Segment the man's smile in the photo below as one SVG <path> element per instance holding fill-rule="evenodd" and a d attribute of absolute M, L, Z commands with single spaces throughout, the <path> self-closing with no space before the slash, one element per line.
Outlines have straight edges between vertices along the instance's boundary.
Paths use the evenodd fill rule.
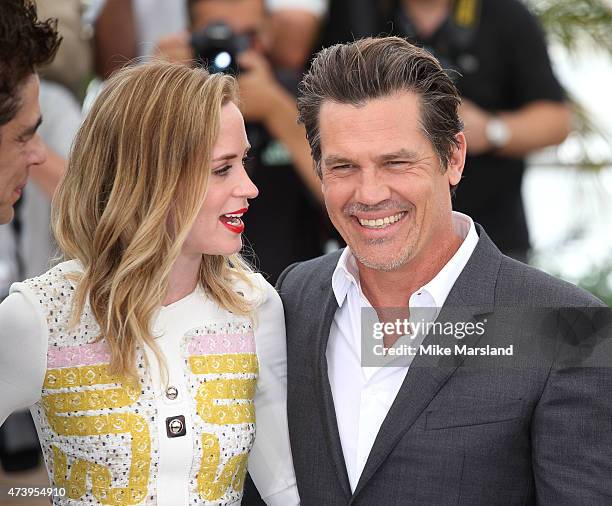
<path fill-rule="evenodd" d="M 375 240 L 389 238 L 397 234 L 409 215 L 411 214 L 410 211 L 402 211 L 398 212 L 382 211 L 375 214 L 371 213 L 367 214 L 351 215 L 349 221 L 356 234 L 366 240 Z"/>
<path fill-rule="evenodd" d="M 374 218 L 357 218 L 362 227 L 373 229 L 380 229 L 387 228 L 391 225 L 401 220 L 406 213 L 407 212 L 403 211 L 398 213 L 382 217 Z"/>

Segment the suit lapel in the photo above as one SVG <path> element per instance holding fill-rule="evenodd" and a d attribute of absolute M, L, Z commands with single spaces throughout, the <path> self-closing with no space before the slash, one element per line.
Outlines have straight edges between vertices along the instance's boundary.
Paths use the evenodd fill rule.
<path fill-rule="evenodd" d="M 451 377 L 463 360 L 453 357 L 439 357 L 417 355 L 410 367 L 394 402 L 381 426 L 353 496 L 354 497 L 361 491 L 403 436 L 410 428 L 438 392 Z M 492 311 L 495 283 L 501 260 L 501 254 L 478 225 L 479 241 L 470 259 L 449 294 L 437 320 L 443 322 L 470 322 L 481 315 Z M 439 344 L 444 347 L 452 347 L 457 342 L 453 335 L 427 336 L 423 344 Z M 473 347 L 478 340 L 479 336 L 463 339 L 462 344 Z M 469 306 L 464 302 L 469 300 Z"/>
<path fill-rule="evenodd" d="M 324 276 L 325 281 L 321 286 L 321 296 L 323 313 L 315 326 L 317 365 L 316 378 L 319 397 L 321 401 L 319 405 L 322 423 L 332 462 L 335 468 L 339 483 L 347 498 L 351 496 L 350 484 L 346 468 L 339 434 L 333 398 L 329 381 L 326 352 L 331 327 L 338 305 L 331 284 L 331 272 L 328 276 Z M 335 268 L 336 262 L 332 267 Z"/>

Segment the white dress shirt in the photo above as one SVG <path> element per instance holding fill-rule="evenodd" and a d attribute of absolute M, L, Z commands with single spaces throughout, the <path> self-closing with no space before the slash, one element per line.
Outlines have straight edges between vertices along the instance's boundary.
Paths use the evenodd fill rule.
<path fill-rule="evenodd" d="M 380 428 L 403 382 L 409 366 L 391 367 L 362 367 L 361 356 L 361 307 L 372 307 L 361 289 L 356 261 L 349 248 L 345 248 L 332 275 L 332 287 L 339 306 L 333 320 L 326 352 L 329 379 L 334 402 L 340 438 L 350 485 L 354 491 Z M 453 256 L 433 279 L 410 296 L 409 308 L 432 308 L 429 316 L 432 321 L 436 319 L 452 287 L 471 256 L 479 239 L 472 218 L 453 211 L 453 223 L 456 231 L 464 240 Z"/>

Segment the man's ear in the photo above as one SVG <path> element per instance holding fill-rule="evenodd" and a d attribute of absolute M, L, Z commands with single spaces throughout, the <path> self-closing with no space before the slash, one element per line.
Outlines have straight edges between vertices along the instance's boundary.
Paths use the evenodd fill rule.
<path fill-rule="evenodd" d="M 450 186 L 454 186 L 457 185 L 461 179 L 465 163 L 466 153 L 466 138 L 462 131 L 455 135 L 456 143 L 452 145 L 451 154 L 448 162 L 447 171 Z"/>

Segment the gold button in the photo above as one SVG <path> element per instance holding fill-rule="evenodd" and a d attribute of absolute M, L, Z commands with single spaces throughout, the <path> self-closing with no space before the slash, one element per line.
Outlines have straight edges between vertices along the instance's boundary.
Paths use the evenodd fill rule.
<path fill-rule="evenodd" d="M 178 390 L 177 388 L 173 386 L 169 386 L 166 391 L 166 397 L 171 400 L 175 400 L 178 396 Z"/>

